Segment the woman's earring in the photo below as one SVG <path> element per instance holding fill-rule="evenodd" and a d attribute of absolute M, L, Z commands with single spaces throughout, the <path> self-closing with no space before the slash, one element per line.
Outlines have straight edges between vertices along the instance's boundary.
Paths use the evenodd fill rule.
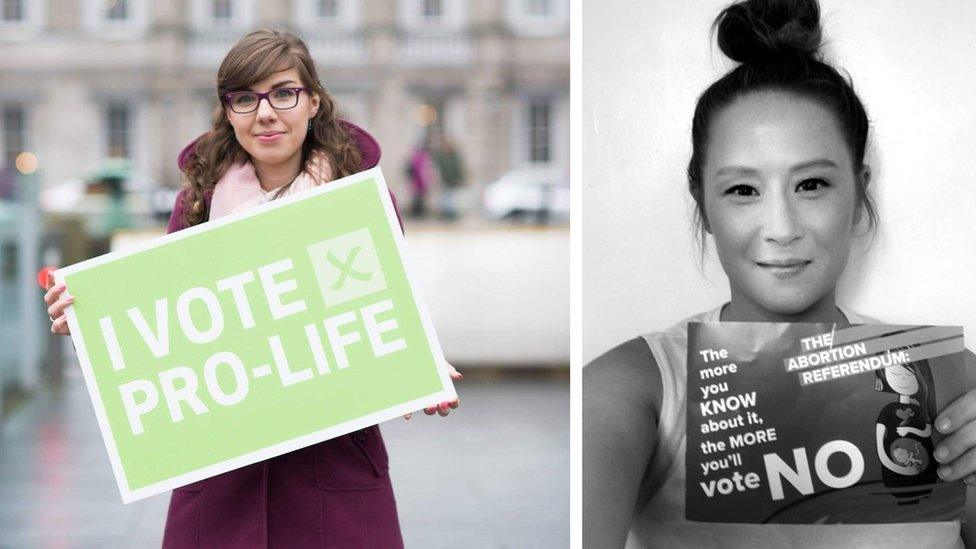
<path fill-rule="evenodd" d="M 312 119 L 309 119 L 307 129 L 310 130 L 312 129 L 312 125 L 313 125 Z"/>

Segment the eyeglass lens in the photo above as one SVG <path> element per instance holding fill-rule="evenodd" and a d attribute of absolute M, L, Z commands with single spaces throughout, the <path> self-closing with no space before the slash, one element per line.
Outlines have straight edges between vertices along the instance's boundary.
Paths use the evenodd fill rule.
<path fill-rule="evenodd" d="M 295 107 L 298 101 L 298 94 L 296 90 L 283 88 L 272 90 L 267 94 L 268 101 L 274 109 L 287 109 Z M 241 114 L 251 112 L 258 108 L 260 97 L 257 93 L 251 92 L 240 92 L 232 95 L 230 102 L 232 109 L 236 112 Z"/>

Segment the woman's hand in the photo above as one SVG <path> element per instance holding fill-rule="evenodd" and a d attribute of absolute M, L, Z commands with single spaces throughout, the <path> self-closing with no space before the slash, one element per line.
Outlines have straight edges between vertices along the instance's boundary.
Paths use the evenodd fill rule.
<path fill-rule="evenodd" d="M 934 457 L 940 464 L 938 475 L 945 481 L 953 481 L 963 479 L 967 485 L 976 486 L 976 387 L 959 397 L 943 409 L 934 422 L 935 429 L 947 437 L 934 449 Z M 973 385 L 973 375 L 976 371 L 976 354 L 966 349 L 964 356 L 966 379 L 971 386 Z"/>
<path fill-rule="evenodd" d="M 450 410 L 455 409 L 459 406 L 459 399 L 455 399 L 452 401 L 448 401 L 442 402 L 436 406 L 428 407 L 424 409 L 425 414 L 430 415 L 437 413 L 442 416 L 447 416 L 450 412 Z M 452 381 L 457 382 L 463 379 L 463 375 L 459 372 L 451 365 L 447 364 Z M 410 420 L 412 416 L 412 412 L 403 416 L 405 420 Z"/>
<path fill-rule="evenodd" d="M 65 295 L 66 286 L 63 284 L 55 284 L 52 277 L 48 275 L 45 287 L 48 290 L 44 296 L 44 300 L 47 306 L 47 314 L 52 321 L 51 326 L 51 331 L 53 334 L 66 335 L 70 335 L 67 319 L 63 311 L 74 302 L 74 297 L 69 295 Z"/>
<path fill-rule="evenodd" d="M 935 448 L 934 456 L 940 464 L 938 475 L 945 481 L 952 481 L 963 479 L 967 485 L 976 485 L 976 389 L 972 389 L 958 398 L 946 407 L 937 417 L 935 423 L 936 430 L 948 436 Z"/>

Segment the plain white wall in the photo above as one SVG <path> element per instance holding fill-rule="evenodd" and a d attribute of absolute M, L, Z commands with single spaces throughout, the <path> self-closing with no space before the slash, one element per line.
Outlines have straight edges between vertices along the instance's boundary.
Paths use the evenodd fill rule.
<path fill-rule="evenodd" d="M 684 174 L 690 154 L 690 125 L 697 95 L 734 65 L 721 54 L 709 33 L 712 20 L 729 1 L 583 0 L 583 186 L 582 191 L 583 251 L 583 363 L 643 332 L 658 330 L 728 300 L 728 282 L 712 250 L 699 271 L 691 223 L 692 206 Z M 840 304 L 891 323 L 964 324 L 972 349 L 976 338 L 976 30 L 976 2 L 961 0 L 931 2 L 822 0 L 821 7 L 827 59 L 850 74 L 872 121 L 868 158 L 873 168 L 873 188 L 882 223 L 873 243 L 855 250 L 841 284 Z"/>

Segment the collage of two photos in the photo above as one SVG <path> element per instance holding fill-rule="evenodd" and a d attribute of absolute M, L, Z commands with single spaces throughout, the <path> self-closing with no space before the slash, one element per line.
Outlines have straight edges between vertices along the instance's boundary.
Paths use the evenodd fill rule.
<path fill-rule="evenodd" d="M 956 1 L 916 4 L 822 0 L 593 1 L 589 0 L 0 0 L 0 547 L 330 548 L 471 547 L 481 548 L 976 547 L 971 486 L 976 486 L 976 365 L 964 337 L 976 324 L 967 268 L 976 264 L 971 228 L 976 70 L 976 4 Z"/>

